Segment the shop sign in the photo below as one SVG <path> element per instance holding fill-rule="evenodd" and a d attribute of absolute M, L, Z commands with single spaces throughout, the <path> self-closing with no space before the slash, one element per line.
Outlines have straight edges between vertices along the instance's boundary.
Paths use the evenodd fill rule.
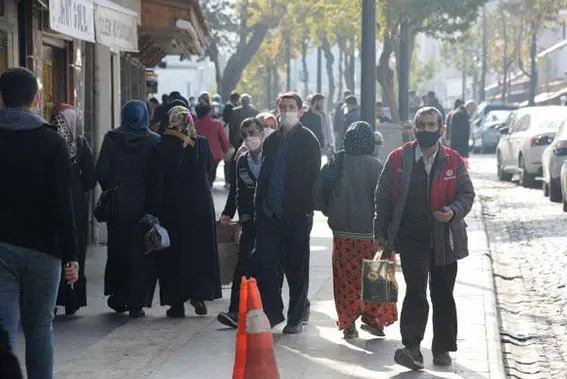
<path fill-rule="evenodd" d="M 95 42 L 94 15 L 94 6 L 92 2 L 88 0 L 49 0 L 50 28 L 55 31 L 69 36 L 75 38 L 90 42 Z"/>
<path fill-rule="evenodd" d="M 124 51 L 138 52 L 137 14 L 131 10 L 120 11 L 114 8 L 104 6 L 98 0 L 95 11 L 96 27 L 96 41 L 113 49 Z"/>

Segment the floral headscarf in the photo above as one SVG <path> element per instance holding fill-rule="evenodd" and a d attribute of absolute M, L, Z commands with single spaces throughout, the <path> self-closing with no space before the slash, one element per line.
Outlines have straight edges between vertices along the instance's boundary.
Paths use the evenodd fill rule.
<path fill-rule="evenodd" d="M 63 137 L 67 144 L 69 155 L 72 161 L 77 156 L 78 152 L 76 136 L 77 138 L 77 115 L 72 105 L 63 103 L 54 109 L 51 122 L 58 134 Z"/>
<path fill-rule="evenodd" d="M 188 108 L 181 106 L 173 106 L 169 112 L 169 124 L 167 129 L 164 134 L 169 135 L 176 136 L 184 142 L 184 147 L 188 146 L 193 147 L 197 138 L 197 131 L 191 114 Z"/>

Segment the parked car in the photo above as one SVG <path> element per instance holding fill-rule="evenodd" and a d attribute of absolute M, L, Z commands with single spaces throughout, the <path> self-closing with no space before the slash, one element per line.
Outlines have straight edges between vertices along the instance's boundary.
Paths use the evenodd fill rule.
<path fill-rule="evenodd" d="M 560 125 L 556 134 L 552 142 L 544 151 L 542 158 L 543 183 L 542 186 L 545 196 L 549 196 L 551 201 L 556 202 L 562 202 L 561 179 L 561 171 L 563 163 L 567 161 L 567 121 L 565 120 L 559 121 Z"/>
<path fill-rule="evenodd" d="M 537 177 L 542 175 L 542 155 L 545 148 L 552 142 L 560 124 L 567 116 L 567 107 L 557 106 L 544 106 L 540 107 L 526 107 L 513 112 L 500 129 L 501 137 L 496 150 L 498 176 L 500 180 L 511 180 L 515 174 L 519 174 L 519 181 L 521 185 L 527 187 L 532 185 Z"/>
<path fill-rule="evenodd" d="M 486 116 L 482 119 L 481 123 L 473 124 L 472 127 L 472 147 L 474 153 L 489 151 L 495 151 L 500 139 L 500 132 L 498 129 L 506 120 L 512 111 L 513 110 L 493 110 L 486 114 Z"/>
<path fill-rule="evenodd" d="M 567 212 L 567 162 L 564 162 L 561 169 L 561 180 L 560 180 L 562 196 L 563 204 L 563 208 L 564 212 Z"/>

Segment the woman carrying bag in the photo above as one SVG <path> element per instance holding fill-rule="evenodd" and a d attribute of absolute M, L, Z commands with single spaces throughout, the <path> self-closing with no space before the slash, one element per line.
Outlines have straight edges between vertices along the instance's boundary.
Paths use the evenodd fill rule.
<path fill-rule="evenodd" d="M 322 169 L 321 174 L 314 187 L 314 199 L 316 208 L 328 216 L 328 223 L 333 232 L 333 279 L 335 303 L 338 316 L 337 327 L 343 331 L 345 340 L 355 338 L 359 335 L 355 325 L 356 320 L 362 316 L 362 328 L 373 335 L 384 336 L 384 327 L 397 321 L 397 309 L 395 303 L 364 303 L 361 298 L 362 267 L 364 259 L 373 259 L 377 251 L 377 247 L 373 239 L 374 197 L 375 190 L 382 168 L 382 163 L 374 155 L 374 133 L 371 126 L 365 122 L 355 122 L 346 131 L 343 144 L 344 148 L 332 156 L 329 163 Z"/>

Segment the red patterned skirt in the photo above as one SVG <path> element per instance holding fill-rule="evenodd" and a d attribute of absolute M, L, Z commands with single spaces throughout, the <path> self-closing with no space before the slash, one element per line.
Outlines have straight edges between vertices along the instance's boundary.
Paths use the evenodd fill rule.
<path fill-rule="evenodd" d="M 361 315 L 381 326 L 388 326 L 397 321 L 398 317 L 397 307 L 395 303 L 380 304 L 376 303 L 364 303 L 361 299 L 361 287 L 362 265 L 363 259 L 373 259 L 377 249 L 376 245 L 372 239 L 356 239 L 335 237 L 333 241 L 333 276 L 334 296 L 338 320 L 337 324 L 340 331 L 349 328 Z"/>

